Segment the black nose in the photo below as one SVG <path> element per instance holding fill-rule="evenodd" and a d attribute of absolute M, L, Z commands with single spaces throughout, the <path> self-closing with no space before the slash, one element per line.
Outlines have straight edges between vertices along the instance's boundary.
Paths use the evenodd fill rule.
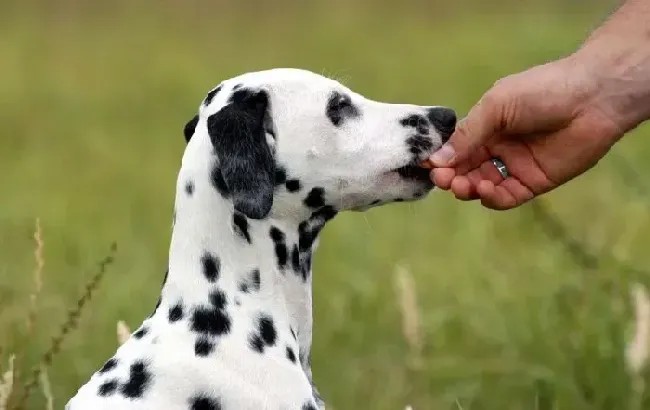
<path fill-rule="evenodd" d="M 456 114 L 454 110 L 446 107 L 432 107 L 427 110 L 427 118 L 439 132 L 443 138 L 443 142 L 447 141 L 455 129 L 457 118 Z"/>

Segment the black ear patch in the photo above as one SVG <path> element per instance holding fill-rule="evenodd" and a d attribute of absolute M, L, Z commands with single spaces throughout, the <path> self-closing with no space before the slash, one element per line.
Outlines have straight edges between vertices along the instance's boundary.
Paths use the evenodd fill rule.
<path fill-rule="evenodd" d="M 262 219 L 269 213 L 273 203 L 273 195 L 275 183 L 275 162 L 271 151 L 266 140 L 265 130 L 269 123 L 269 97 L 265 91 L 257 91 L 241 88 L 232 93 L 228 104 L 219 111 L 208 118 L 207 125 L 209 135 L 219 160 L 219 165 L 224 184 L 232 198 L 235 210 L 252 219 Z"/>
<path fill-rule="evenodd" d="M 219 85 L 208 93 L 206 97 L 203 102 L 203 106 L 208 106 L 212 101 L 217 94 L 221 91 L 223 85 Z"/>
<path fill-rule="evenodd" d="M 192 119 L 187 122 L 184 127 L 184 136 L 187 144 L 188 141 L 189 142 L 194 133 L 199 119 L 199 115 L 195 115 Z"/>

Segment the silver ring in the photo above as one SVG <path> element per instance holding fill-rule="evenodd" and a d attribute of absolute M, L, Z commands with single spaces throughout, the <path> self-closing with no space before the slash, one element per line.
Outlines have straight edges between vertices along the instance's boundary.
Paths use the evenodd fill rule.
<path fill-rule="evenodd" d="M 503 179 L 506 179 L 509 175 L 507 168 L 503 162 L 498 158 L 497 159 L 496 157 L 491 160 L 493 164 L 497 169 L 501 175 Z"/>

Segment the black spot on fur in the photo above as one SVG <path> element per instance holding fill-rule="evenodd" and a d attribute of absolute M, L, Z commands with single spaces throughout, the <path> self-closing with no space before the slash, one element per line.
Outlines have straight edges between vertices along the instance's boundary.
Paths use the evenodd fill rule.
<path fill-rule="evenodd" d="M 200 337 L 195 341 L 195 355 L 199 357 L 205 357 L 212 353 L 214 349 L 214 344 L 206 338 Z"/>
<path fill-rule="evenodd" d="M 418 135 L 414 135 L 416 136 L 409 137 L 406 141 L 408 147 L 410 152 L 415 155 L 418 155 L 422 153 L 430 151 L 433 146 L 433 141 L 429 138 L 424 136 Z"/>
<path fill-rule="evenodd" d="M 106 381 L 99 386 L 98 391 L 98 395 L 104 397 L 112 395 L 116 390 L 118 386 L 118 382 L 115 378 L 110 380 Z"/>
<path fill-rule="evenodd" d="M 287 260 L 288 256 L 287 246 L 283 243 L 276 243 L 275 246 L 275 254 L 278 260 L 278 266 L 281 270 L 284 269 L 287 264 Z"/>
<path fill-rule="evenodd" d="M 129 378 L 128 381 L 121 386 L 120 390 L 123 395 L 128 398 L 141 398 L 151 381 L 151 375 L 148 371 L 144 362 L 142 361 L 137 361 L 130 366 Z"/>
<path fill-rule="evenodd" d="M 317 208 L 321 207 L 325 205 L 324 193 L 324 189 L 321 187 L 313 187 L 310 191 L 304 201 L 305 205 L 311 208 Z"/>
<path fill-rule="evenodd" d="M 287 346 L 286 349 L 286 353 L 287 357 L 291 362 L 295 364 L 296 362 L 296 357 L 295 353 L 291 347 Z"/>
<path fill-rule="evenodd" d="M 146 327 L 142 327 L 133 334 L 133 337 L 136 339 L 141 339 L 148 333 L 148 329 Z"/>
<path fill-rule="evenodd" d="M 260 290 L 261 284 L 261 278 L 259 269 L 255 269 L 251 271 L 250 275 L 251 283 L 253 290 L 258 291 Z"/>
<path fill-rule="evenodd" d="M 290 326 L 290 331 L 293 338 L 293 339 L 297 341 L 297 336 L 293 328 L 291 327 Z"/>
<path fill-rule="evenodd" d="M 116 367 L 119 361 L 115 358 L 110 358 L 110 359 L 106 361 L 102 368 L 99 371 L 100 375 L 101 374 L 108 372 Z"/>
<path fill-rule="evenodd" d="M 194 191 L 194 185 L 193 181 L 188 181 L 185 186 L 185 192 L 186 192 L 188 196 L 192 196 Z"/>
<path fill-rule="evenodd" d="M 250 244 L 252 243 L 252 240 L 248 230 L 249 225 L 246 217 L 236 211 L 233 216 L 233 227 L 235 231 L 241 236 Z"/>
<path fill-rule="evenodd" d="M 293 193 L 298 192 L 301 188 L 301 184 L 299 180 L 295 179 L 289 179 L 291 180 L 287 180 L 285 184 L 286 188 L 288 191 Z"/>
<path fill-rule="evenodd" d="M 249 343 L 252 349 L 260 353 L 263 353 L 265 347 L 275 346 L 277 338 L 277 332 L 272 318 L 265 314 L 261 314 L 258 319 L 257 328 L 249 337 Z"/>
<path fill-rule="evenodd" d="M 300 253 L 297 245 L 294 245 L 294 246 L 291 253 L 292 267 L 295 272 L 301 271 L 300 270 Z"/>
<path fill-rule="evenodd" d="M 222 291 L 222 290 L 218 289 L 210 292 L 209 297 L 210 303 L 217 309 L 222 310 L 220 309 L 225 309 L 227 302 L 226 294 Z"/>
<path fill-rule="evenodd" d="M 191 322 L 191 329 L 198 333 L 216 336 L 224 335 L 229 333 L 231 328 L 231 318 L 225 311 L 211 307 L 204 307 L 202 306 L 195 309 L 192 315 Z"/>
<path fill-rule="evenodd" d="M 360 116 L 360 110 L 352 102 L 350 96 L 339 92 L 333 92 L 328 100 L 326 107 L 326 115 L 333 125 L 340 126 L 346 118 L 354 118 Z"/>
<path fill-rule="evenodd" d="M 400 120 L 400 124 L 405 127 L 414 128 L 418 133 L 423 134 L 427 134 L 429 131 L 429 122 L 425 117 L 421 115 L 414 114 Z"/>
<path fill-rule="evenodd" d="M 183 315 L 183 306 L 179 303 L 169 309 L 168 316 L 168 320 L 171 322 L 175 322 L 182 319 Z"/>
<path fill-rule="evenodd" d="M 276 227 L 271 227 L 270 231 L 270 235 L 274 243 L 274 247 L 278 266 L 280 270 L 284 269 L 287 263 L 288 256 L 288 252 L 287 247 L 285 241 L 285 234 L 281 230 Z"/>
<path fill-rule="evenodd" d="M 220 168 L 218 166 L 214 166 L 211 172 L 210 179 L 213 185 L 221 195 L 225 198 L 230 198 L 230 192 L 221 172 Z"/>
<path fill-rule="evenodd" d="M 219 400 L 215 398 L 211 398 L 204 395 L 200 395 L 193 397 L 190 401 L 190 406 L 191 404 L 190 410 L 223 410 Z"/>
<path fill-rule="evenodd" d="M 249 344 L 251 348 L 261 354 L 264 350 L 264 343 L 260 335 L 256 334 L 252 334 L 249 338 Z"/>
<path fill-rule="evenodd" d="M 337 215 L 338 211 L 330 205 L 323 207 L 311 215 L 309 219 L 300 223 L 298 229 L 298 247 L 292 250 L 292 266 L 295 272 L 303 277 L 303 280 L 306 280 L 309 274 L 311 266 L 311 249 L 320 232 L 326 223 Z"/>
<path fill-rule="evenodd" d="M 301 408 L 301 410 L 318 410 L 316 406 L 311 401 L 307 401 Z"/>
<path fill-rule="evenodd" d="M 203 273 L 206 279 L 210 282 L 214 282 L 218 279 L 220 272 L 221 265 L 220 260 L 218 257 L 208 252 L 205 252 L 201 259 Z"/>
<path fill-rule="evenodd" d="M 313 253 L 309 252 L 305 254 L 305 257 L 301 267 L 302 267 L 301 272 L 303 280 L 306 281 L 309 276 L 311 270 L 312 258 L 312 254 Z"/>
<path fill-rule="evenodd" d="M 259 269 L 254 269 L 249 272 L 247 276 L 243 278 L 239 285 L 239 290 L 244 293 L 248 293 L 251 291 L 260 291 L 261 281 L 260 273 Z"/>
<path fill-rule="evenodd" d="M 302 252 L 306 251 L 310 249 L 315 239 L 315 236 L 313 231 L 309 226 L 307 221 L 304 221 L 299 224 L 299 244 L 298 242 L 299 250 Z"/>
<path fill-rule="evenodd" d="M 285 235 L 281 230 L 274 226 L 272 226 L 270 230 L 270 235 L 273 241 L 276 242 L 283 242 L 285 239 Z"/>
<path fill-rule="evenodd" d="M 286 170 L 282 167 L 276 166 L 275 177 L 275 186 L 285 184 L 287 176 L 286 174 Z"/>
<path fill-rule="evenodd" d="M 396 198 L 395 197 L 394 202 L 403 202 L 406 201 L 402 198 Z"/>
<path fill-rule="evenodd" d="M 302 262 L 301 260 L 301 268 L 300 270 L 296 272 L 302 279 L 303 281 L 307 280 L 310 274 L 311 264 L 311 253 L 305 253 L 305 257 L 304 255 Z"/>
<path fill-rule="evenodd" d="M 274 345 L 277 337 L 277 333 L 274 324 L 273 319 L 268 316 L 264 315 L 259 318 L 259 330 L 262 338 L 265 343 L 270 346 Z"/>
<path fill-rule="evenodd" d="M 330 206 L 325 206 L 320 209 L 311 215 L 310 220 L 321 227 L 327 222 L 334 218 L 338 213 L 338 212 L 334 207 Z"/>
<path fill-rule="evenodd" d="M 210 104 L 215 96 L 221 91 L 222 87 L 222 85 L 219 85 L 208 93 L 203 103 L 204 106 L 206 106 Z"/>
<path fill-rule="evenodd" d="M 199 117 L 200 116 L 196 115 L 185 124 L 183 132 L 186 142 L 190 141 L 195 131 L 196 127 L 198 123 Z"/>

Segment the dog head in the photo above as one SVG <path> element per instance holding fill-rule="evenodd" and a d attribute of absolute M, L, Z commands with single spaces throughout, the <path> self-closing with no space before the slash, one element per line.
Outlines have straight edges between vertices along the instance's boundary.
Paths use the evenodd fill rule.
<path fill-rule="evenodd" d="M 211 161 L 211 177 L 215 187 L 232 201 L 235 210 L 253 219 L 261 219 L 272 213 L 276 215 L 291 215 L 306 209 L 312 211 L 328 204 L 337 210 L 362 210 L 389 202 L 421 199 L 434 187 L 426 169 L 417 166 L 446 141 L 454 130 L 456 119 L 454 111 L 446 107 L 383 103 L 366 98 L 336 81 L 306 70 L 292 69 L 273 69 L 249 73 L 226 80 L 210 91 L 199 107 L 199 113 L 185 125 L 185 137 L 188 145 L 183 159 L 184 163 Z"/>

